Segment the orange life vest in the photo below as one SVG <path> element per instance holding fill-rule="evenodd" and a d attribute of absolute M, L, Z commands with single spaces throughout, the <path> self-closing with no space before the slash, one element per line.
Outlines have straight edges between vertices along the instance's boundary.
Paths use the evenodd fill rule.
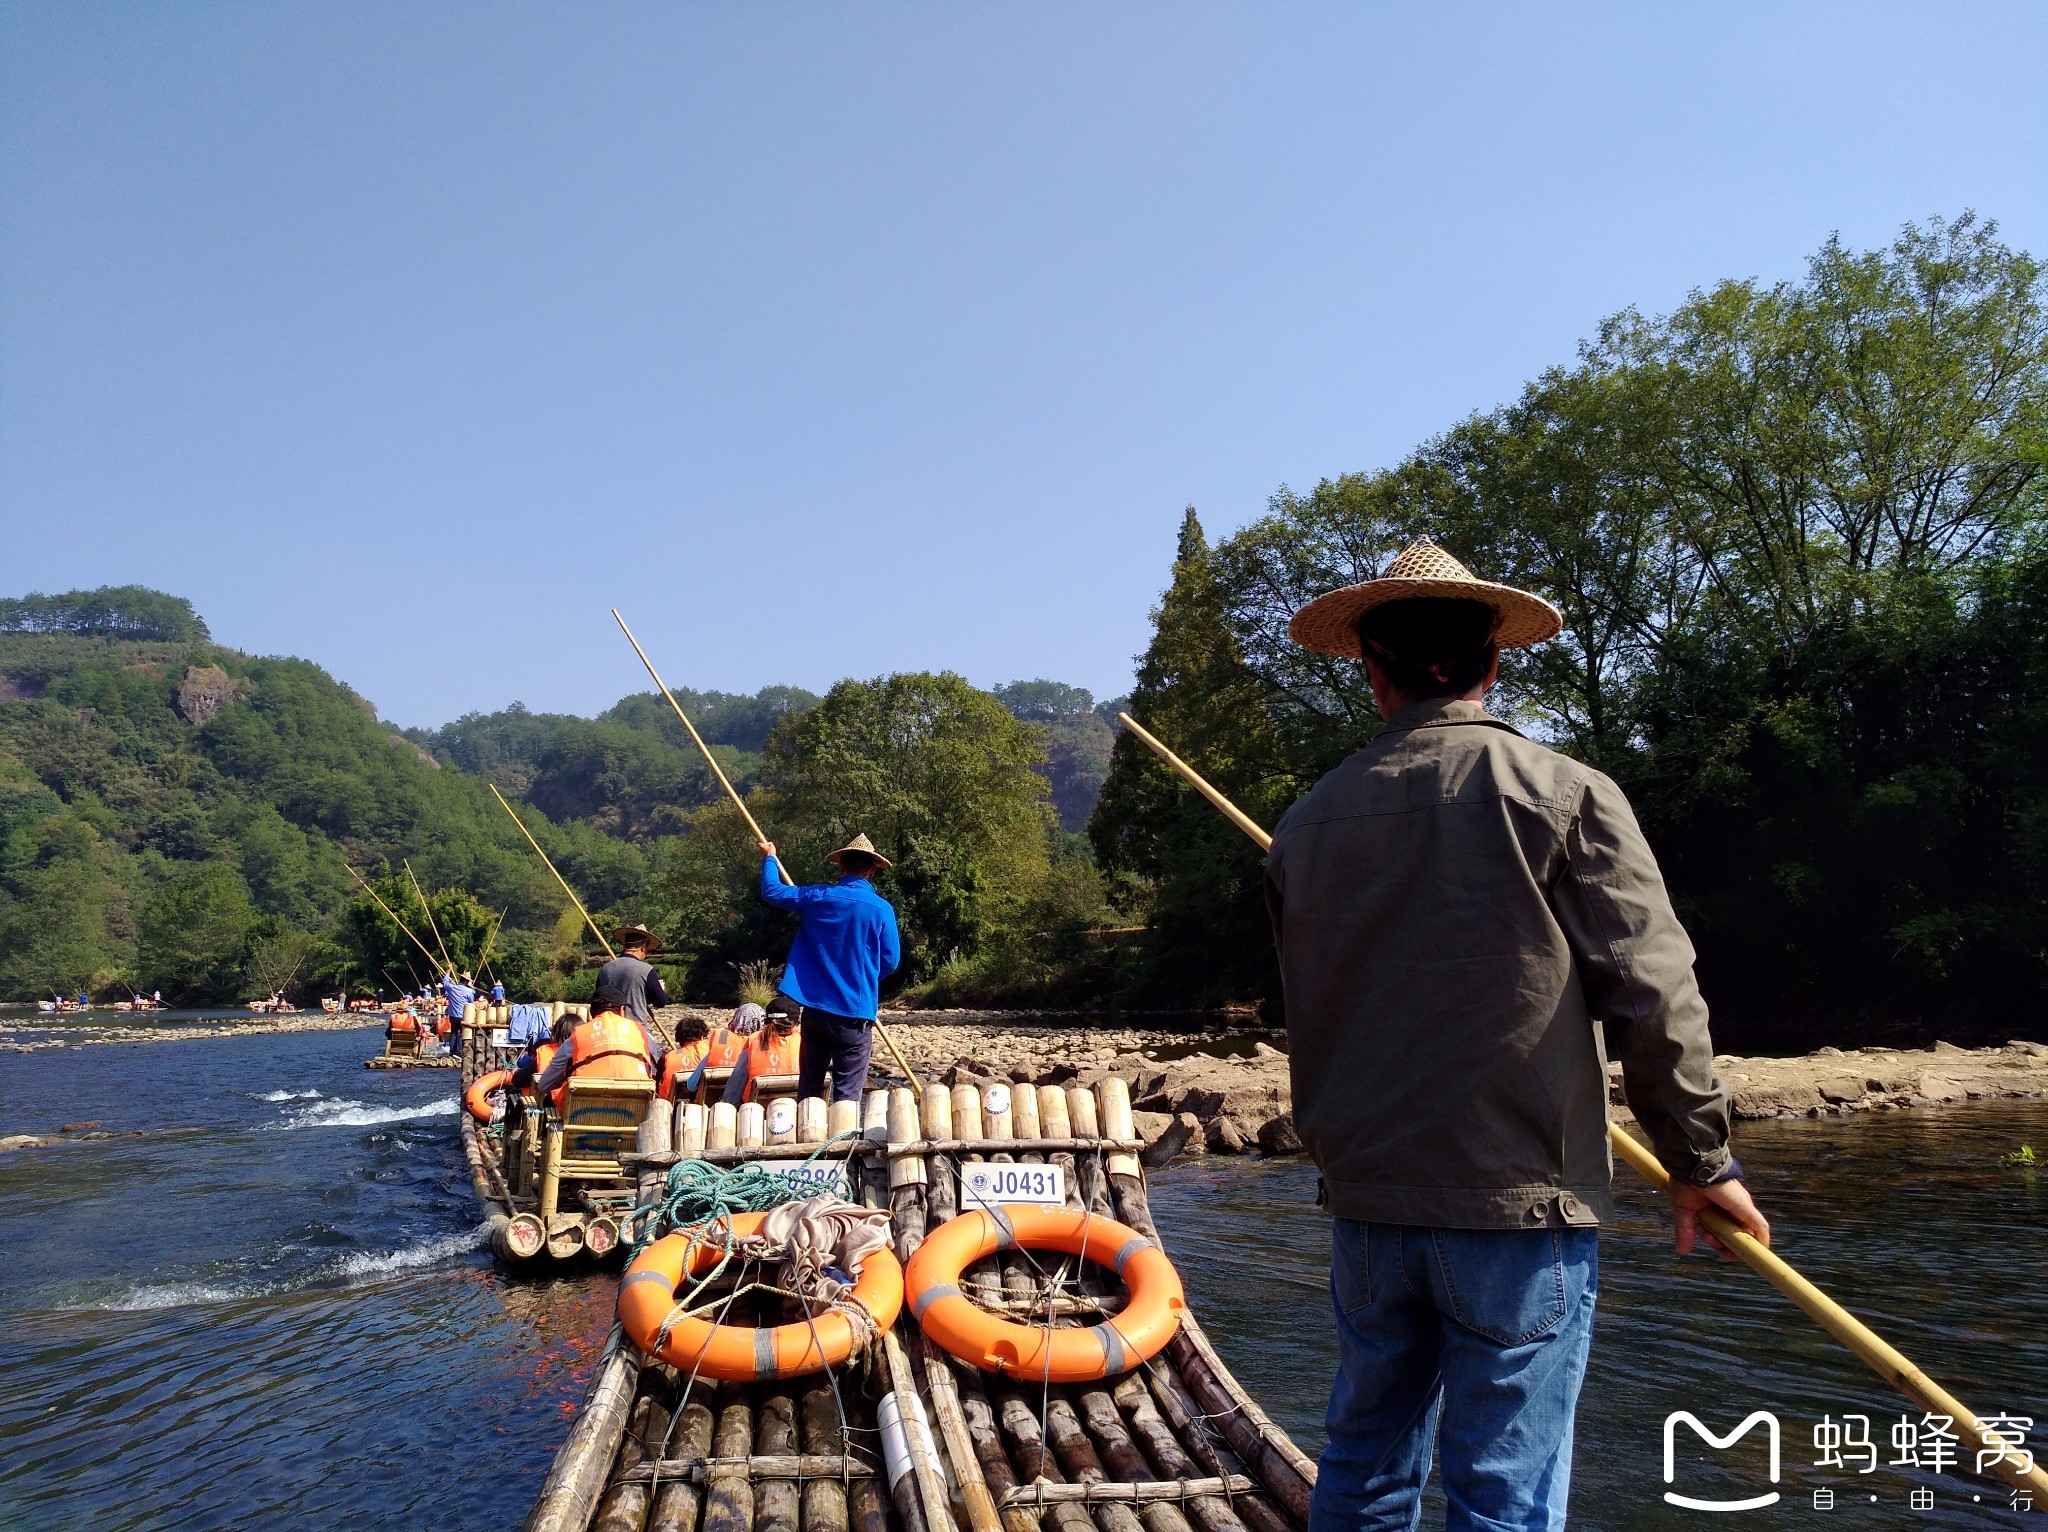
<path fill-rule="evenodd" d="M 654 1071 L 646 1037 L 636 1020 L 621 1013 L 604 1013 L 578 1024 L 566 1044 L 571 1053 L 570 1077 L 582 1072 L 596 1078 L 654 1079 Z M 568 1078 L 551 1095 L 558 1112 L 565 1105 Z"/>
<path fill-rule="evenodd" d="M 390 1016 L 387 1028 L 387 1035 L 415 1033 L 418 1029 L 418 1022 L 409 1012 L 397 1011 Z"/>
<path fill-rule="evenodd" d="M 670 1049 L 664 1059 L 659 1094 L 667 1099 L 678 1099 L 684 1083 L 700 1062 L 707 1058 L 711 1039 L 705 1038 Z"/>
<path fill-rule="evenodd" d="M 706 1042 L 707 1050 L 703 1058 L 707 1068 L 720 1069 L 733 1067 L 745 1051 L 748 1041 L 747 1037 L 726 1027 L 720 1027 L 712 1032 Z"/>
<path fill-rule="evenodd" d="M 784 1038 L 775 1039 L 765 1027 L 749 1041 L 742 1062 L 734 1066 L 737 1072 L 744 1072 L 747 1082 L 740 1100 L 754 1100 L 756 1080 L 765 1075 L 793 1075 L 799 1072 L 800 1034 L 793 1032 Z"/>
<path fill-rule="evenodd" d="M 533 1078 L 537 1080 L 540 1075 L 544 1073 L 558 1050 L 558 1045 L 551 1040 L 543 1040 L 532 1047 L 534 1062 Z"/>

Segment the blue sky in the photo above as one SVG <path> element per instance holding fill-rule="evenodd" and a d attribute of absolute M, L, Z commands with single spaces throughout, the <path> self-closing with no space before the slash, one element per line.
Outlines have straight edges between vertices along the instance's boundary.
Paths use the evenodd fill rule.
<path fill-rule="evenodd" d="M 644 682 L 607 609 L 619 605 L 672 682 L 741 690 L 911 668 L 952 668 L 983 684 L 1044 674 L 1110 694 L 1126 687 L 1186 503 L 1219 532 L 1257 516 L 1275 487 L 1383 465 L 1460 417 L 1503 401 L 1621 306 L 1660 310 L 1722 276 L 1792 278 L 1828 233 L 1878 246 L 1907 221 L 1976 207 L 2018 245 L 2048 254 L 2048 11 L 2036 4 L 1846 5 L 248 5 L 0 4 L 0 594 L 140 581 L 192 597 L 223 643 L 317 659 L 408 725 L 508 703 L 592 713 Z"/>

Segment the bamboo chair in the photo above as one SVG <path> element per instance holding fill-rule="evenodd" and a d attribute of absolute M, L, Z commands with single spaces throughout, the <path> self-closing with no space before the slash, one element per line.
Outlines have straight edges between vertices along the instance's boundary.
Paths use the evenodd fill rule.
<path fill-rule="evenodd" d="M 563 1183 L 602 1182 L 610 1190 L 623 1180 L 618 1156 L 635 1148 L 640 1126 L 654 1098 L 657 1083 L 648 1079 L 579 1079 L 573 1075 L 568 1079 L 561 1119 L 548 1121 L 540 1180 L 539 1215 L 550 1221 L 558 1211 Z"/>

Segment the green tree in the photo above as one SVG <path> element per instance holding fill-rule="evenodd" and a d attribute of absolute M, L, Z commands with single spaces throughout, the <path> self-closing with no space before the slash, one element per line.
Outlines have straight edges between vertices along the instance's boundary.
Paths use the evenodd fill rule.
<path fill-rule="evenodd" d="M 968 959 L 1042 894 L 1049 871 L 1051 825 L 1037 733 L 957 675 L 914 673 L 837 684 L 815 709 L 790 717 L 766 743 L 762 786 L 749 799 L 753 811 L 774 836 L 787 871 L 801 881 L 831 876 L 823 856 L 863 832 L 896 864 L 876 884 L 897 908 L 905 955 L 899 982 L 927 977 L 952 958 Z M 724 805 L 695 812 L 686 838 L 665 844 L 656 867 L 656 917 L 692 957 L 703 985 L 729 989 L 737 962 L 783 957 L 794 925 L 757 898 L 758 854 L 738 815 Z"/>
<path fill-rule="evenodd" d="M 1127 991 L 1135 997 L 1197 1002 L 1270 994 L 1276 979 L 1268 942 L 1244 939 L 1262 918 L 1261 859 L 1247 840 L 1196 796 L 1134 737 L 1123 734 L 1113 746 L 1110 770 L 1088 830 L 1098 865 L 1124 879 L 1125 897 L 1149 917 Z M 1184 513 L 1170 585 L 1154 615 L 1154 635 L 1141 663 L 1130 706 L 1133 716 L 1255 816 L 1270 810 L 1292 785 L 1274 775 L 1281 762 L 1266 710 L 1268 687 L 1246 664 L 1241 640 L 1232 627 L 1228 594 L 1193 507 Z"/>
<path fill-rule="evenodd" d="M 769 741 L 762 772 L 780 823 L 795 828 L 789 866 L 793 876 L 818 875 L 825 852 L 864 832 L 896 865 L 877 882 L 898 906 L 908 976 L 926 976 L 955 953 L 968 957 L 1040 890 L 1048 868 L 1046 784 L 1035 768 L 1042 759 L 1042 741 L 994 698 L 953 674 L 910 673 L 834 685 L 817 708 L 794 718 Z"/>
<path fill-rule="evenodd" d="M 181 867 L 144 905 L 138 936 L 137 964 L 142 988 L 160 988 L 177 1003 L 237 999 L 248 954 L 248 940 L 255 915 L 241 880 L 232 868 L 217 861 Z"/>

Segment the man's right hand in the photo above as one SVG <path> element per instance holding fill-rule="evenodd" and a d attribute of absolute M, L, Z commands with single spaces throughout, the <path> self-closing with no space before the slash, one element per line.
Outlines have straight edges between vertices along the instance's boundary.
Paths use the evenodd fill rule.
<path fill-rule="evenodd" d="M 1698 1214 L 1709 1205 L 1724 1213 L 1767 1249 L 1770 1243 L 1770 1227 L 1740 1179 L 1732 1179 L 1703 1188 L 1672 1180 L 1667 1189 L 1672 1204 L 1675 1248 L 1679 1255 L 1689 1254 L 1702 1237 L 1727 1261 L 1739 1259 L 1727 1245 L 1704 1227 Z"/>
<path fill-rule="evenodd" d="M 764 859 L 777 857 L 777 850 L 775 844 L 771 841 L 763 840 L 757 843 Z"/>

